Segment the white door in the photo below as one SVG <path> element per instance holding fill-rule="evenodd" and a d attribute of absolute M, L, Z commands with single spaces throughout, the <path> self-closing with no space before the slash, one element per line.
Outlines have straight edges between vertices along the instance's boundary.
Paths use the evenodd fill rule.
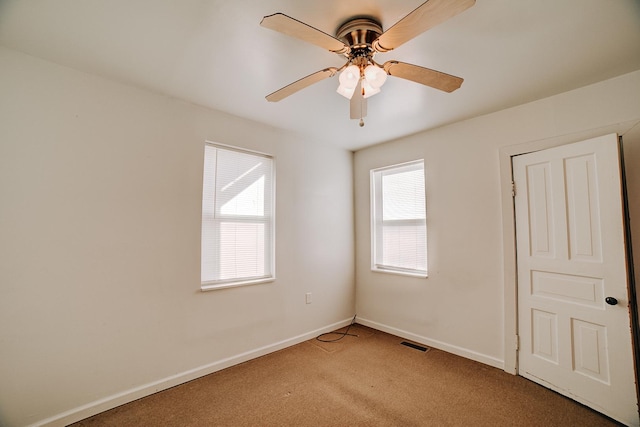
<path fill-rule="evenodd" d="M 630 324 L 618 140 L 615 134 L 577 143 L 513 157 L 515 191 L 518 285 L 519 374 L 567 396 L 628 425 L 639 425 Z"/>

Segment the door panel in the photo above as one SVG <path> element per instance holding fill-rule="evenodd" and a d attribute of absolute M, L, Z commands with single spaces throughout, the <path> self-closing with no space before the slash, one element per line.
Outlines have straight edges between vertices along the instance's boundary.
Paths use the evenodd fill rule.
<path fill-rule="evenodd" d="M 572 332 L 574 352 L 574 358 L 573 363 L 576 372 L 606 384 L 610 384 L 609 373 L 610 369 L 607 356 L 606 327 L 577 319 L 572 319 Z"/>
<path fill-rule="evenodd" d="M 549 362 L 557 364 L 558 362 L 557 316 L 556 314 L 534 309 L 531 310 L 532 316 L 532 354 Z"/>
<path fill-rule="evenodd" d="M 532 165 L 527 169 L 529 186 L 529 195 L 533 202 L 530 206 L 531 224 L 530 223 L 531 246 L 531 256 L 554 258 L 555 255 L 553 234 L 554 235 L 553 219 L 550 215 L 551 209 L 550 202 L 551 204 L 550 196 L 551 192 L 550 185 L 550 170 L 549 163 L 541 163 L 543 164 Z"/>
<path fill-rule="evenodd" d="M 571 275 L 537 271 L 532 271 L 531 288 L 531 295 L 536 297 L 554 299 L 565 303 L 580 304 L 595 307 L 603 307 L 603 283 L 601 279 Z"/>
<path fill-rule="evenodd" d="M 600 237 L 600 227 L 598 194 L 596 181 L 597 175 L 595 167 L 595 154 L 565 159 L 565 171 L 567 208 L 570 228 L 569 233 L 570 238 L 569 242 L 570 254 L 571 259 L 587 261 L 602 262 L 602 251 Z"/>
<path fill-rule="evenodd" d="M 517 192 L 515 200 L 517 244 L 518 290 L 518 327 L 521 345 L 518 356 L 519 374 L 576 400 L 626 424 L 639 425 L 631 340 L 618 143 L 616 134 L 515 157 L 513 161 L 514 180 Z M 607 295 L 618 299 L 618 305 L 610 305 L 605 302 Z"/>

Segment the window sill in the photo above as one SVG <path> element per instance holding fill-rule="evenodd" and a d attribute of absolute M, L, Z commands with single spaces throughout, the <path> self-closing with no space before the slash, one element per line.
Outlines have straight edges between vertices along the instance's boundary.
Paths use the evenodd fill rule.
<path fill-rule="evenodd" d="M 221 289 L 233 288 L 234 287 L 249 286 L 258 284 L 267 283 L 275 281 L 275 277 L 268 277 L 270 278 L 265 278 L 235 282 L 221 283 L 216 284 L 208 283 L 201 283 L 201 292 L 213 291 Z"/>
<path fill-rule="evenodd" d="M 428 278 L 428 273 L 424 272 L 415 272 L 401 271 L 382 269 L 372 268 L 371 271 L 376 273 L 380 273 L 398 275 L 419 278 Z"/>

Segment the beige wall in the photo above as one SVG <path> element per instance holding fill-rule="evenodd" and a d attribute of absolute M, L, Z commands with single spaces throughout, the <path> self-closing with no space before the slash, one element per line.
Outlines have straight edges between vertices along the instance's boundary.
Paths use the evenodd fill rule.
<path fill-rule="evenodd" d="M 513 268 L 503 236 L 505 224 L 512 220 L 502 207 L 505 190 L 510 203 L 510 194 L 501 175 L 501 150 L 529 150 L 576 141 L 613 132 L 624 133 L 631 216 L 637 220 L 631 225 L 636 246 L 640 247 L 640 178 L 637 171 L 640 157 L 640 70 L 633 73 L 553 97 L 358 151 L 354 160 L 356 232 L 356 306 L 359 320 L 363 323 L 511 371 L 515 362 L 514 338 L 505 334 L 505 329 L 515 331 L 514 304 L 511 300 L 515 294 L 508 277 Z M 421 158 L 425 159 L 427 204 L 429 279 L 420 279 L 370 272 L 369 169 Z M 636 264 L 640 250 L 636 248 Z"/>
<path fill-rule="evenodd" d="M 350 320 L 354 311 L 352 152 L 308 142 L 276 129 L 113 82 L 0 48 L 0 426 L 18 426 L 48 420 L 60 425 L 169 386 L 305 339 Z M 200 212 L 204 141 L 209 140 L 274 154 L 277 178 L 276 282 L 266 284 L 201 293 L 200 288 Z M 313 304 L 305 304 L 305 292 L 313 292 Z"/>

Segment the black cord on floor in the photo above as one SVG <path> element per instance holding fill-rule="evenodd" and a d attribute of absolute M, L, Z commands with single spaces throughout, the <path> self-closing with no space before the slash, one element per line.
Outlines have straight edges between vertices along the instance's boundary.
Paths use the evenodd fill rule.
<path fill-rule="evenodd" d="M 337 331 L 320 334 L 320 335 L 316 337 L 316 340 L 323 342 L 336 342 L 342 339 L 346 336 L 353 336 L 358 337 L 358 335 L 354 334 L 348 334 L 349 330 L 354 323 L 355 323 L 356 316 L 355 314 L 351 322 L 347 328 L 345 332 L 337 332 Z M 333 339 L 326 340 L 328 339 L 322 339 L 320 338 L 327 335 L 331 335 L 332 334 L 341 335 L 337 338 Z"/>

